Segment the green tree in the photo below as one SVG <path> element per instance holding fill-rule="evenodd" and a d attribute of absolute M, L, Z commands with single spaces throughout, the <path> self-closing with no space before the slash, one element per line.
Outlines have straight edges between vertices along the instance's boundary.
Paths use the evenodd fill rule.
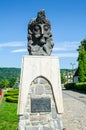
<path fill-rule="evenodd" d="M 63 72 L 61 72 L 61 82 L 63 85 L 66 81 L 66 80 L 65 76 Z"/>
<path fill-rule="evenodd" d="M 12 77 L 9 82 L 9 87 L 13 87 L 17 79 L 16 77 Z"/>
<path fill-rule="evenodd" d="M 9 84 L 9 81 L 7 79 L 3 79 L 2 81 L 1 79 L 0 86 L 3 88 L 7 88 Z"/>
<path fill-rule="evenodd" d="M 79 53 L 78 60 L 78 76 L 79 82 L 85 82 L 86 80 L 86 40 L 82 40 L 84 41 L 81 41 L 81 44 L 78 49 L 77 49 Z"/>
<path fill-rule="evenodd" d="M 17 77 L 15 84 L 14 82 L 13 88 L 19 88 L 20 79 L 18 78 Z"/>

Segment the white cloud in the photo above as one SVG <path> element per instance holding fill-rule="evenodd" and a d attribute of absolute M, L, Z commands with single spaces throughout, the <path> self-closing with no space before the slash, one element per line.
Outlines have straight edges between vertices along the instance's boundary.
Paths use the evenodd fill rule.
<path fill-rule="evenodd" d="M 78 55 L 77 51 L 76 51 L 78 47 L 80 44 L 80 42 L 76 41 L 71 41 L 73 42 L 69 41 L 63 41 L 65 42 L 61 42 L 57 43 L 53 49 L 53 53 L 51 54 L 57 55 L 60 57 L 77 57 Z M 15 48 L 17 49 L 11 51 L 12 53 L 16 53 L 27 52 L 27 47 L 24 46 L 26 46 L 26 43 L 28 42 L 24 41 L 12 41 L 14 42 L 0 43 L 0 49 L 2 49 L 6 47 L 17 47 L 19 48 Z M 22 48 L 22 49 L 20 47 L 26 47 L 24 48 Z M 56 53 L 56 52 L 60 52 L 57 54 Z M 75 54 L 74 52 L 75 50 Z"/>
<path fill-rule="evenodd" d="M 56 54 L 52 54 L 59 57 L 67 58 L 65 57 L 69 58 L 68 57 L 74 58 L 75 56 L 77 58 L 78 57 L 78 53 L 60 53 Z"/>
<path fill-rule="evenodd" d="M 65 42 L 60 42 L 56 44 L 58 47 L 53 48 L 53 51 L 71 51 L 75 50 L 75 52 L 80 44 L 80 42 L 76 41 L 71 41 L 73 42 L 69 41 L 63 41 Z"/>
<path fill-rule="evenodd" d="M 65 48 L 72 50 L 76 50 L 80 44 L 81 43 L 77 41 L 73 41 L 71 42 L 64 42 L 63 44 Z"/>
<path fill-rule="evenodd" d="M 16 41 L 12 42 L 2 43 L 0 43 L 0 48 L 7 47 L 16 47 L 25 46 L 25 41 Z"/>
<path fill-rule="evenodd" d="M 13 53 L 18 53 L 23 52 L 27 52 L 27 49 L 19 49 L 11 51 Z"/>
<path fill-rule="evenodd" d="M 54 50 L 52 51 L 66 51 L 66 48 L 56 47 L 52 49 Z"/>

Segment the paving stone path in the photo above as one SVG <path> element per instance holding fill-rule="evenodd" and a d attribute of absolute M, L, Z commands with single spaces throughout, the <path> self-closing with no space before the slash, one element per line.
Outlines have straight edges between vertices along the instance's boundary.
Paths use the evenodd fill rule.
<path fill-rule="evenodd" d="M 64 112 L 62 116 L 63 122 L 63 126 L 68 130 L 86 130 L 86 94 L 82 94 L 80 93 L 68 90 L 63 90 L 63 100 Z"/>

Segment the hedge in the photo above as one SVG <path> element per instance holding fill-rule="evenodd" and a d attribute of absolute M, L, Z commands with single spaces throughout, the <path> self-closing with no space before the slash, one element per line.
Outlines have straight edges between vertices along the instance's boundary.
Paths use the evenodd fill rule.
<path fill-rule="evenodd" d="M 67 89 L 74 89 L 75 87 L 75 83 L 66 83 L 68 84 L 64 84 L 64 87 Z"/>
<path fill-rule="evenodd" d="M 19 89 L 10 89 L 6 92 L 5 92 L 4 96 L 6 97 L 6 101 L 8 102 L 17 103 L 18 101 L 18 97 Z"/>
<path fill-rule="evenodd" d="M 14 96 L 12 95 L 18 95 L 19 91 L 18 89 L 12 89 L 8 90 L 7 92 L 5 92 L 4 96 L 12 96 L 10 95 Z"/>
<path fill-rule="evenodd" d="M 7 92 L 3 95 L 5 96 L 9 96 L 18 95 L 18 93 L 12 93 L 14 92 L 8 93 L 10 92 Z"/>
<path fill-rule="evenodd" d="M 13 97 L 7 96 L 6 99 L 7 102 L 17 103 L 18 101 L 18 97 Z"/>
<path fill-rule="evenodd" d="M 86 91 L 86 82 L 82 82 L 80 83 L 76 83 L 75 88 L 75 89 L 79 90 Z"/>
<path fill-rule="evenodd" d="M 86 82 L 82 82 L 78 83 L 68 83 L 63 86 L 68 90 L 72 90 L 71 89 L 82 91 L 86 91 Z"/>
<path fill-rule="evenodd" d="M 9 88 L 7 92 L 11 93 L 9 92 L 14 92 L 15 93 L 19 91 L 19 89 L 18 89 L 11 88 L 10 90 Z"/>

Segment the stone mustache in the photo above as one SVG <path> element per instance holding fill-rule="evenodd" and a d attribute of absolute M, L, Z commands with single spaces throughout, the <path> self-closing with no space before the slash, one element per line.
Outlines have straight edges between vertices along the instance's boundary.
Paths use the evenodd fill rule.
<path fill-rule="evenodd" d="M 52 49 L 54 45 L 52 38 L 51 27 L 50 22 L 46 17 L 45 12 L 44 10 L 40 10 L 37 15 L 37 18 L 31 20 L 28 25 L 28 37 L 27 35 L 28 43 L 28 48 L 27 48 L 30 56 L 31 55 L 35 55 L 42 56 L 40 55 L 45 56 L 50 56 L 52 51 Z"/>

